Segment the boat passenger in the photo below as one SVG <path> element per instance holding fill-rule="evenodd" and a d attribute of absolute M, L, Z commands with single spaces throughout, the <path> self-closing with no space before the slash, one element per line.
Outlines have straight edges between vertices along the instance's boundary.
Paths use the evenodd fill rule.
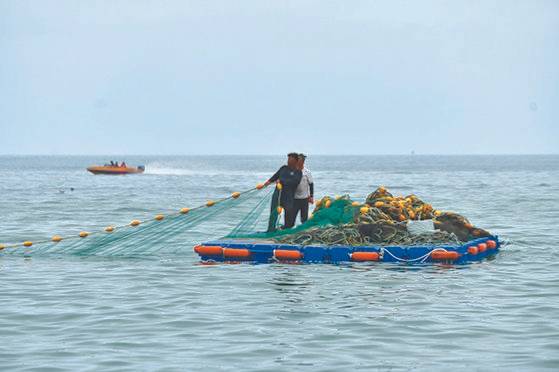
<path fill-rule="evenodd" d="M 125 162 L 123 161 L 121 165 L 121 167 L 126 168 L 127 167 Z"/>
<path fill-rule="evenodd" d="M 295 223 L 294 206 L 294 199 L 295 191 L 301 180 L 302 174 L 301 170 L 297 169 L 298 155 L 297 153 L 289 153 L 288 158 L 287 165 L 282 166 L 265 184 L 265 187 L 274 182 L 279 182 L 282 186 L 280 191 L 277 187 L 272 198 L 271 213 L 269 222 L 268 231 L 274 231 L 275 227 L 277 212 L 277 205 L 281 206 L 284 210 L 284 228 L 289 228 L 293 227 Z"/>
<path fill-rule="evenodd" d="M 302 173 L 302 178 L 296 189 L 294 197 L 294 221 L 295 221 L 299 212 L 300 212 L 300 217 L 301 223 L 305 223 L 308 218 L 309 204 L 314 204 L 314 185 L 311 173 L 305 166 L 306 155 L 302 154 L 302 153 L 298 155 L 298 160 L 297 167 Z"/>

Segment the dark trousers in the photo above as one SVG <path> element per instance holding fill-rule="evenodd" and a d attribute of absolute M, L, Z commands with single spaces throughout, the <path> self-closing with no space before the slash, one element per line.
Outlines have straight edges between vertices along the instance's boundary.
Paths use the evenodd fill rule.
<path fill-rule="evenodd" d="M 306 222 L 308 218 L 309 204 L 308 199 L 295 199 L 294 202 L 293 223 L 295 223 L 297 215 L 300 211 L 301 216 L 300 217 L 302 223 Z"/>
<path fill-rule="evenodd" d="M 281 206 L 284 210 L 284 228 L 290 228 L 295 225 L 296 215 L 294 206 L 293 202 L 288 205 L 284 204 L 283 206 L 280 202 L 280 193 L 277 188 L 273 193 L 271 204 L 269 221 L 268 228 L 267 232 L 272 232 L 276 231 L 276 225 L 278 218 L 277 206 Z"/>
<path fill-rule="evenodd" d="M 292 228 L 295 224 L 297 214 L 295 209 L 293 205 L 292 206 L 285 208 L 284 209 L 284 227 L 287 228 Z"/>

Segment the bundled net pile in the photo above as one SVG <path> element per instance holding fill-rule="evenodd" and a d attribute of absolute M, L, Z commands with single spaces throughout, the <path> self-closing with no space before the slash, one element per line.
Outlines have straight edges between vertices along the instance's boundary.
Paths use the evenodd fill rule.
<path fill-rule="evenodd" d="M 227 238 L 246 238 L 267 239 L 286 244 L 308 245 L 312 244 L 325 245 L 397 245 L 404 246 L 428 244 L 459 244 L 475 238 L 490 236 L 489 232 L 473 226 L 466 218 L 456 213 L 434 210 L 432 206 L 414 195 L 402 196 L 394 196 L 383 187 L 380 187 L 368 196 L 364 204 L 351 200 L 348 195 L 334 198 L 328 196 L 318 201 L 311 219 L 296 228 L 262 233 L 248 233 L 240 224 Z M 431 221 L 432 230 L 421 233 L 412 233 L 409 228 L 410 221 Z"/>

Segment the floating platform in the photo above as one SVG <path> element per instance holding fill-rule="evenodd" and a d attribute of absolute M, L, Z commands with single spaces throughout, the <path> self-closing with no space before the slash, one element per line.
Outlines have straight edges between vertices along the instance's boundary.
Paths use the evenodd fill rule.
<path fill-rule="evenodd" d="M 350 262 L 385 262 L 414 264 L 431 263 L 444 263 L 459 264 L 480 261 L 497 253 L 501 245 L 497 236 L 491 236 L 473 240 L 461 245 L 392 246 L 330 246 L 310 245 L 304 246 L 279 244 L 272 241 L 256 240 L 220 240 L 207 242 L 193 248 L 203 262 L 230 262 L 269 263 L 281 262 L 290 263 L 321 263 L 336 264 Z"/>

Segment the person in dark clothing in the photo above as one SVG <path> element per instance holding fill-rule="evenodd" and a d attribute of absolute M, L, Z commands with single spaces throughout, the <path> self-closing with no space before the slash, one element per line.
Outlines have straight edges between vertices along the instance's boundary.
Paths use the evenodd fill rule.
<path fill-rule="evenodd" d="M 281 188 L 276 188 L 272 199 L 271 214 L 268 231 L 275 231 L 275 219 L 277 207 L 279 205 L 284 209 L 284 228 L 289 228 L 293 227 L 295 223 L 294 204 L 294 200 L 295 192 L 302 178 L 302 172 L 297 168 L 298 158 L 298 153 L 289 153 L 288 158 L 287 165 L 282 166 L 265 184 L 265 187 L 272 183 L 276 182 L 281 184 Z"/>
<path fill-rule="evenodd" d="M 314 185 L 311 173 L 305 166 L 305 162 L 306 156 L 303 154 L 299 154 L 298 159 L 298 168 L 302 173 L 302 178 L 296 190 L 294 198 L 294 219 L 296 220 L 297 215 L 300 211 L 300 219 L 302 223 L 306 222 L 308 218 L 309 204 L 314 204 Z"/>

